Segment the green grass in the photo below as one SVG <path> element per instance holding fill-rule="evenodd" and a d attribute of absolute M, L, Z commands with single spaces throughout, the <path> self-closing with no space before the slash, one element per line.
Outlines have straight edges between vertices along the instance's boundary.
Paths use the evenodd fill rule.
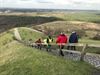
<path fill-rule="evenodd" d="M 19 43 L 13 40 L 13 36 L 12 32 L 6 32 L 1 35 L 3 36 L 0 36 L 1 39 L 0 39 L 2 43 L 7 41 L 10 40 L 14 41 L 14 42 L 9 43 L 1 45 L 0 52 L 0 75 L 93 75 L 91 74 L 95 71 L 100 71 L 96 69 L 90 65 L 84 62 L 77 61 L 73 61 L 68 59 L 65 60 L 64 58 L 52 55 L 52 54 L 39 50 L 37 50 L 37 49 L 25 46 L 24 45 Z M 35 32 L 33 32 L 22 28 L 20 29 L 19 29 L 21 36 L 24 36 L 24 40 L 28 40 L 30 36 L 31 37 L 32 37 L 34 42 L 37 38 L 38 38 L 42 36 L 43 36 L 43 34 Z M 81 70 L 80 68 L 81 66 Z M 5 40 L 6 39 L 8 40 Z"/>
<path fill-rule="evenodd" d="M 46 52 L 38 50 L 33 48 L 27 47 L 19 43 L 15 42 L 13 43 L 8 45 L 7 48 L 5 47 L 1 49 L 0 50 L 0 75 L 92 75 L 92 71 L 96 70 L 97 71 L 96 69 L 92 67 L 88 64 L 84 62 L 81 62 L 77 61 L 77 62 L 69 60 L 64 60 L 66 59 L 56 56 L 52 56 L 54 55 L 49 54 Z M 81 66 L 81 70 L 80 68 Z"/>
<path fill-rule="evenodd" d="M 88 39 L 84 38 L 81 38 L 83 39 L 79 39 L 80 44 L 81 43 L 88 44 L 95 44 L 100 45 L 100 41 L 98 40 L 94 40 L 86 38 Z"/>
<path fill-rule="evenodd" d="M 13 35 L 12 30 L 10 31 L 8 31 L 0 34 L 0 47 L 1 47 L 12 41 L 13 41 Z"/>
<path fill-rule="evenodd" d="M 100 54 L 100 48 L 90 47 L 88 47 L 84 50 L 88 53 Z M 81 52 L 83 47 L 76 47 L 76 50 Z"/>
<path fill-rule="evenodd" d="M 13 36 L 12 32 L 6 32 L 1 35 L 0 36 L 0 75 L 92 75 L 93 71 L 97 71 L 98 70 L 94 68 L 90 65 L 84 62 L 76 61 L 72 61 L 68 59 L 65 60 L 65 59 L 61 57 L 55 56 L 46 52 L 38 50 L 37 49 L 28 47 L 21 44 L 17 42 L 13 42 L 11 43 L 9 42 L 13 41 Z M 84 13 L 82 14 L 70 13 L 71 14 L 67 13 L 68 14 L 61 14 L 61 16 L 58 16 L 58 14 L 49 15 L 54 16 L 62 18 L 65 20 L 69 21 L 69 20 L 73 21 L 78 20 L 76 21 L 81 21 L 94 22 L 99 23 L 100 19 L 100 16 L 90 13 L 92 14 L 87 13 L 89 14 Z M 21 35 L 22 39 L 28 41 L 26 40 L 33 39 L 31 40 L 35 41 L 39 38 L 44 38 L 44 34 L 39 33 L 23 29 L 22 27 L 19 31 Z M 90 43 L 96 44 L 100 44 L 100 42 L 98 41 L 89 40 L 84 39 L 83 41 L 83 39 L 79 41 L 82 43 L 87 43 L 92 44 Z M 99 53 L 100 51 L 100 50 L 98 51 L 97 49 L 93 48 L 89 48 L 88 52 L 92 52 Z"/>
<path fill-rule="evenodd" d="M 82 38 L 82 39 L 79 40 L 79 43 L 88 44 L 100 45 L 100 41 L 98 40 L 99 41 L 95 40 L 94 40 Z M 86 50 L 86 52 L 93 53 L 100 54 L 100 47 L 98 48 L 92 47 L 88 47 Z M 77 49 L 80 50 L 82 50 L 82 48 Z"/>
<path fill-rule="evenodd" d="M 24 40 L 29 41 L 27 40 L 32 39 L 32 40 L 34 43 L 37 39 L 45 37 L 45 35 L 44 34 L 33 31 L 27 29 L 21 28 L 19 28 L 19 32 L 22 38 L 22 40 Z"/>

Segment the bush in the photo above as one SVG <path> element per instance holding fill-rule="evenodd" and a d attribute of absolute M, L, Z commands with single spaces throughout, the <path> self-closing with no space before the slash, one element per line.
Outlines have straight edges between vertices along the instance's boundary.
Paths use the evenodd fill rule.
<path fill-rule="evenodd" d="M 86 36 L 86 32 L 83 30 L 75 30 L 77 33 L 79 38 L 83 38 L 81 37 Z"/>
<path fill-rule="evenodd" d="M 54 35 L 57 35 L 61 33 L 62 32 L 63 32 L 65 31 L 61 29 L 63 28 L 59 28 L 54 30 Z"/>
<path fill-rule="evenodd" d="M 96 40 L 100 40 L 100 33 L 98 33 L 91 39 Z"/>
<path fill-rule="evenodd" d="M 49 35 L 55 36 L 60 34 L 62 32 L 66 32 L 61 28 L 57 28 L 53 29 L 55 28 L 49 28 L 51 27 L 44 26 L 44 27 L 42 31 L 44 34 Z"/>
<path fill-rule="evenodd" d="M 44 26 L 43 30 L 42 30 L 44 34 L 49 35 L 54 35 L 54 30 L 53 29 L 46 26 Z"/>

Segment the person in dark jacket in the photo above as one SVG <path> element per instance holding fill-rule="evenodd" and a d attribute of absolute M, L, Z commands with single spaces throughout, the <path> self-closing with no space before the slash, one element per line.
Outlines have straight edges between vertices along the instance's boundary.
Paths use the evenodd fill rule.
<path fill-rule="evenodd" d="M 42 44 L 42 40 L 40 38 L 35 42 L 37 47 L 37 48 L 41 49 Z"/>
<path fill-rule="evenodd" d="M 65 44 L 66 44 L 68 39 L 66 35 L 63 33 L 61 33 L 57 38 L 56 42 L 58 45 L 60 49 L 59 54 L 63 56 L 65 55 L 63 53 L 62 50 L 63 49 Z"/>
<path fill-rule="evenodd" d="M 69 43 L 78 43 L 78 37 L 76 32 L 75 31 L 73 32 L 72 33 L 69 38 Z M 76 50 L 76 47 L 74 46 L 68 46 L 68 51 L 69 49 L 72 50 Z"/>

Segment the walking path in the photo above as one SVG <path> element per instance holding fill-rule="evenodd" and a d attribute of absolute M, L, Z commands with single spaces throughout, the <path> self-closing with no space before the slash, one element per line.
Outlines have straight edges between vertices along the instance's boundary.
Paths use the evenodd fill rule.
<path fill-rule="evenodd" d="M 98 54 L 87 53 L 84 58 L 84 61 L 89 63 L 94 66 L 98 68 L 100 68 L 100 55 Z M 78 52 L 76 53 L 71 53 L 67 51 L 64 51 L 65 57 L 66 57 L 70 59 L 72 59 L 76 61 L 76 60 L 80 60 L 81 55 L 82 54 Z"/>
<path fill-rule="evenodd" d="M 25 29 L 35 32 L 42 33 L 42 32 L 35 30 L 35 29 L 23 27 Z"/>
<path fill-rule="evenodd" d="M 22 40 L 17 27 L 16 29 L 15 27 L 14 32 L 14 36 L 15 36 L 17 40 Z"/>

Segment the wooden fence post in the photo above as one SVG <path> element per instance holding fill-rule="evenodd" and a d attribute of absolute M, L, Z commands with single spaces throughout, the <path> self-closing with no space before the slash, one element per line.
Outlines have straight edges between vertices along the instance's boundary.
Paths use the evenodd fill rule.
<path fill-rule="evenodd" d="M 80 61 L 84 61 L 84 57 L 86 54 L 85 48 L 86 49 L 88 45 L 89 44 L 85 44 L 83 47 L 81 54 Z"/>

